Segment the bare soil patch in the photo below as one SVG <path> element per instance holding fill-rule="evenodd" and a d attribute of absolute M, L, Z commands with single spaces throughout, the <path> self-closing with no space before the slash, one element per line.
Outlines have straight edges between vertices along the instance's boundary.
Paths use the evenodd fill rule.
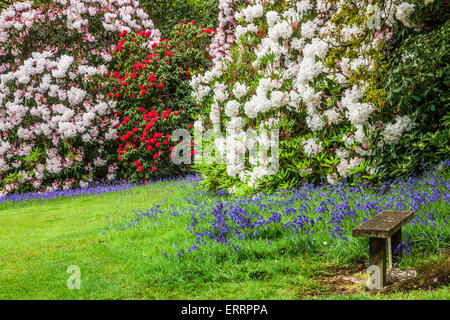
<path fill-rule="evenodd" d="M 386 293 L 397 291 L 401 291 L 406 292 L 414 290 L 433 290 L 450 284 L 450 257 L 447 257 L 447 259 L 439 263 L 431 263 L 416 267 L 415 270 L 417 274 L 415 277 L 411 277 L 400 281 L 395 282 L 387 286 L 380 291 Z"/>

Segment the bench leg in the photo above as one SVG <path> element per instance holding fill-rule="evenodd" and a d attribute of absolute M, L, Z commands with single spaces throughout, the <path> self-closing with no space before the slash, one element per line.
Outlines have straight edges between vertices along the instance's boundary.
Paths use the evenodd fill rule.
<path fill-rule="evenodd" d="M 399 245 L 400 244 L 402 243 L 402 233 L 401 229 L 399 230 L 391 236 L 391 243 L 392 247 L 393 259 L 398 262 L 401 258 L 402 254 L 402 252 L 400 249 L 396 254 L 395 251 Z"/>
<path fill-rule="evenodd" d="M 380 288 L 383 288 L 386 283 L 386 239 L 376 238 L 370 238 L 369 249 L 369 265 L 374 265 L 379 267 L 380 271 Z"/>

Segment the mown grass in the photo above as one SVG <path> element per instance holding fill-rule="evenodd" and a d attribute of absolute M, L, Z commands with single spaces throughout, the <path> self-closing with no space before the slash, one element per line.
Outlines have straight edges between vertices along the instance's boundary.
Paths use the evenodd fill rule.
<path fill-rule="evenodd" d="M 132 214 L 132 210 L 145 209 L 156 203 L 177 204 L 182 196 L 193 187 L 186 184 L 185 189 L 179 189 L 177 183 L 166 183 L 150 185 L 116 193 L 65 199 L 56 199 L 40 203 L 31 203 L 10 208 L 5 205 L 0 210 L 0 298 L 7 299 L 104 298 L 132 298 L 135 285 L 128 282 L 127 271 L 127 261 L 119 253 L 128 251 L 129 243 L 106 243 L 100 235 L 104 230 L 106 216 L 122 218 Z M 83 280 L 83 290 L 67 290 L 66 281 L 69 276 L 66 272 L 68 265 L 77 265 L 81 268 Z"/>
<path fill-rule="evenodd" d="M 343 267 L 354 268 L 357 262 L 345 257 L 351 250 L 361 251 L 354 256 L 361 256 L 366 244 L 364 239 L 347 243 L 356 247 L 345 248 L 346 242 L 341 242 L 342 250 L 332 250 L 332 255 L 308 253 L 291 249 L 292 241 L 286 237 L 262 237 L 241 242 L 242 249 L 237 251 L 220 243 L 208 242 L 200 250 L 179 256 L 175 255 L 180 249 L 189 247 L 196 238 L 194 234 L 185 230 L 191 223 L 192 205 L 187 204 L 185 198 L 196 191 L 196 187 L 184 181 L 174 181 L 154 184 L 114 193 L 76 198 L 61 199 L 10 206 L 5 204 L 0 207 L 0 299 L 7 299 L 450 299 L 449 286 L 433 291 L 415 291 L 408 293 L 394 293 L 389 295 L 360 293 L 339 295 L 318 280 L 324 275 L 330 275 L 330 270 Z M 403 258 L 402 265 L 406 266 L 447 259 L 446 255 L 435 250 L 424 250 Z M 69 265 L 78 265 L 81 271 L 81 290 L 68 290 L 66 283 L 70 275 L 66 272 Z M 159 204 L 160 214 L 135 221 L 140 209 L 144 211 Z M 199 193 L 194 199 L 212 201 L 220 199 L 210 194 Z M 436 204 L 434 211 L 444 204 Z"/>

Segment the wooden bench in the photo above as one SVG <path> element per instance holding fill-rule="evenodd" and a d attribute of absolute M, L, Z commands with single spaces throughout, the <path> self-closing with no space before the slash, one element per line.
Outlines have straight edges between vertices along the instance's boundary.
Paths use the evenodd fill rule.
<path fill-rule="evenodd" d="M 352 237 L 369 237 L 369 265 L 374 265 L 380 267 L 381 275 L 380 283 L 381 289 L 386 283 L 386 239 L 388 239 L 389 259 L 389 265 L 392 269 L 392 260 L 393 250 L 395 250 L 402 241 L 402 234 L 401 229 L 403 225 L 413 219 L 414 215 L 411 211 L 401 211 L 387 210 L 376 215 L 358 227 L 352 230 Z"/>

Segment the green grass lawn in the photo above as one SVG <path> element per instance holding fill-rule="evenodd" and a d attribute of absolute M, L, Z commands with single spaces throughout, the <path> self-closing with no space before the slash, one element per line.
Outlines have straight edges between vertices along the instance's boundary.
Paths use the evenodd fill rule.
<path fill-rule="evenodd" d="M 432 291 L 418 291 L 385 295 L 351 291 L 341 294 L 319 280 L 342 265 L 337 261 L 321 256 L 295 255 L 274 255 L 262 256 L 257 259 L 242 259 L 236 262 L 220 258 L 221 250 L 216 250 L 212 256 L 205 252 L 183 260 L 164 257 L 160 252 L 173 251 L 174 245 L 185 242 L 190 236 L 185 230 L 190 217 L 185 215 L 176 216 L 162 215 L 151 224 L 144 224 L 125 232 L 113 231 L 104 232 L 106 227 L 118 221 L 129 221 L 135 214 L 132 210 L 145 210 L 156 204 L 162 205 L 160 209 L 183 206 L 184 197 L 195 190 L 193 186 L 181 181 L 154 184 L 114 193 L 76 198 L 64 198 L 12 206 L 0 206 L 0 299 L 316 299 L 450 299 L 449 286 Z M 68 277 L 67 268 L 72 265 L 79 266 L 81 273 L 81 290 L 69 290 L 66 284 Z M 445 255 L 433 254 L 422 257 L 422 261 L 438 261 L 445 259 Z M 346 264 L 347 270 L 357 266 Z"/>

